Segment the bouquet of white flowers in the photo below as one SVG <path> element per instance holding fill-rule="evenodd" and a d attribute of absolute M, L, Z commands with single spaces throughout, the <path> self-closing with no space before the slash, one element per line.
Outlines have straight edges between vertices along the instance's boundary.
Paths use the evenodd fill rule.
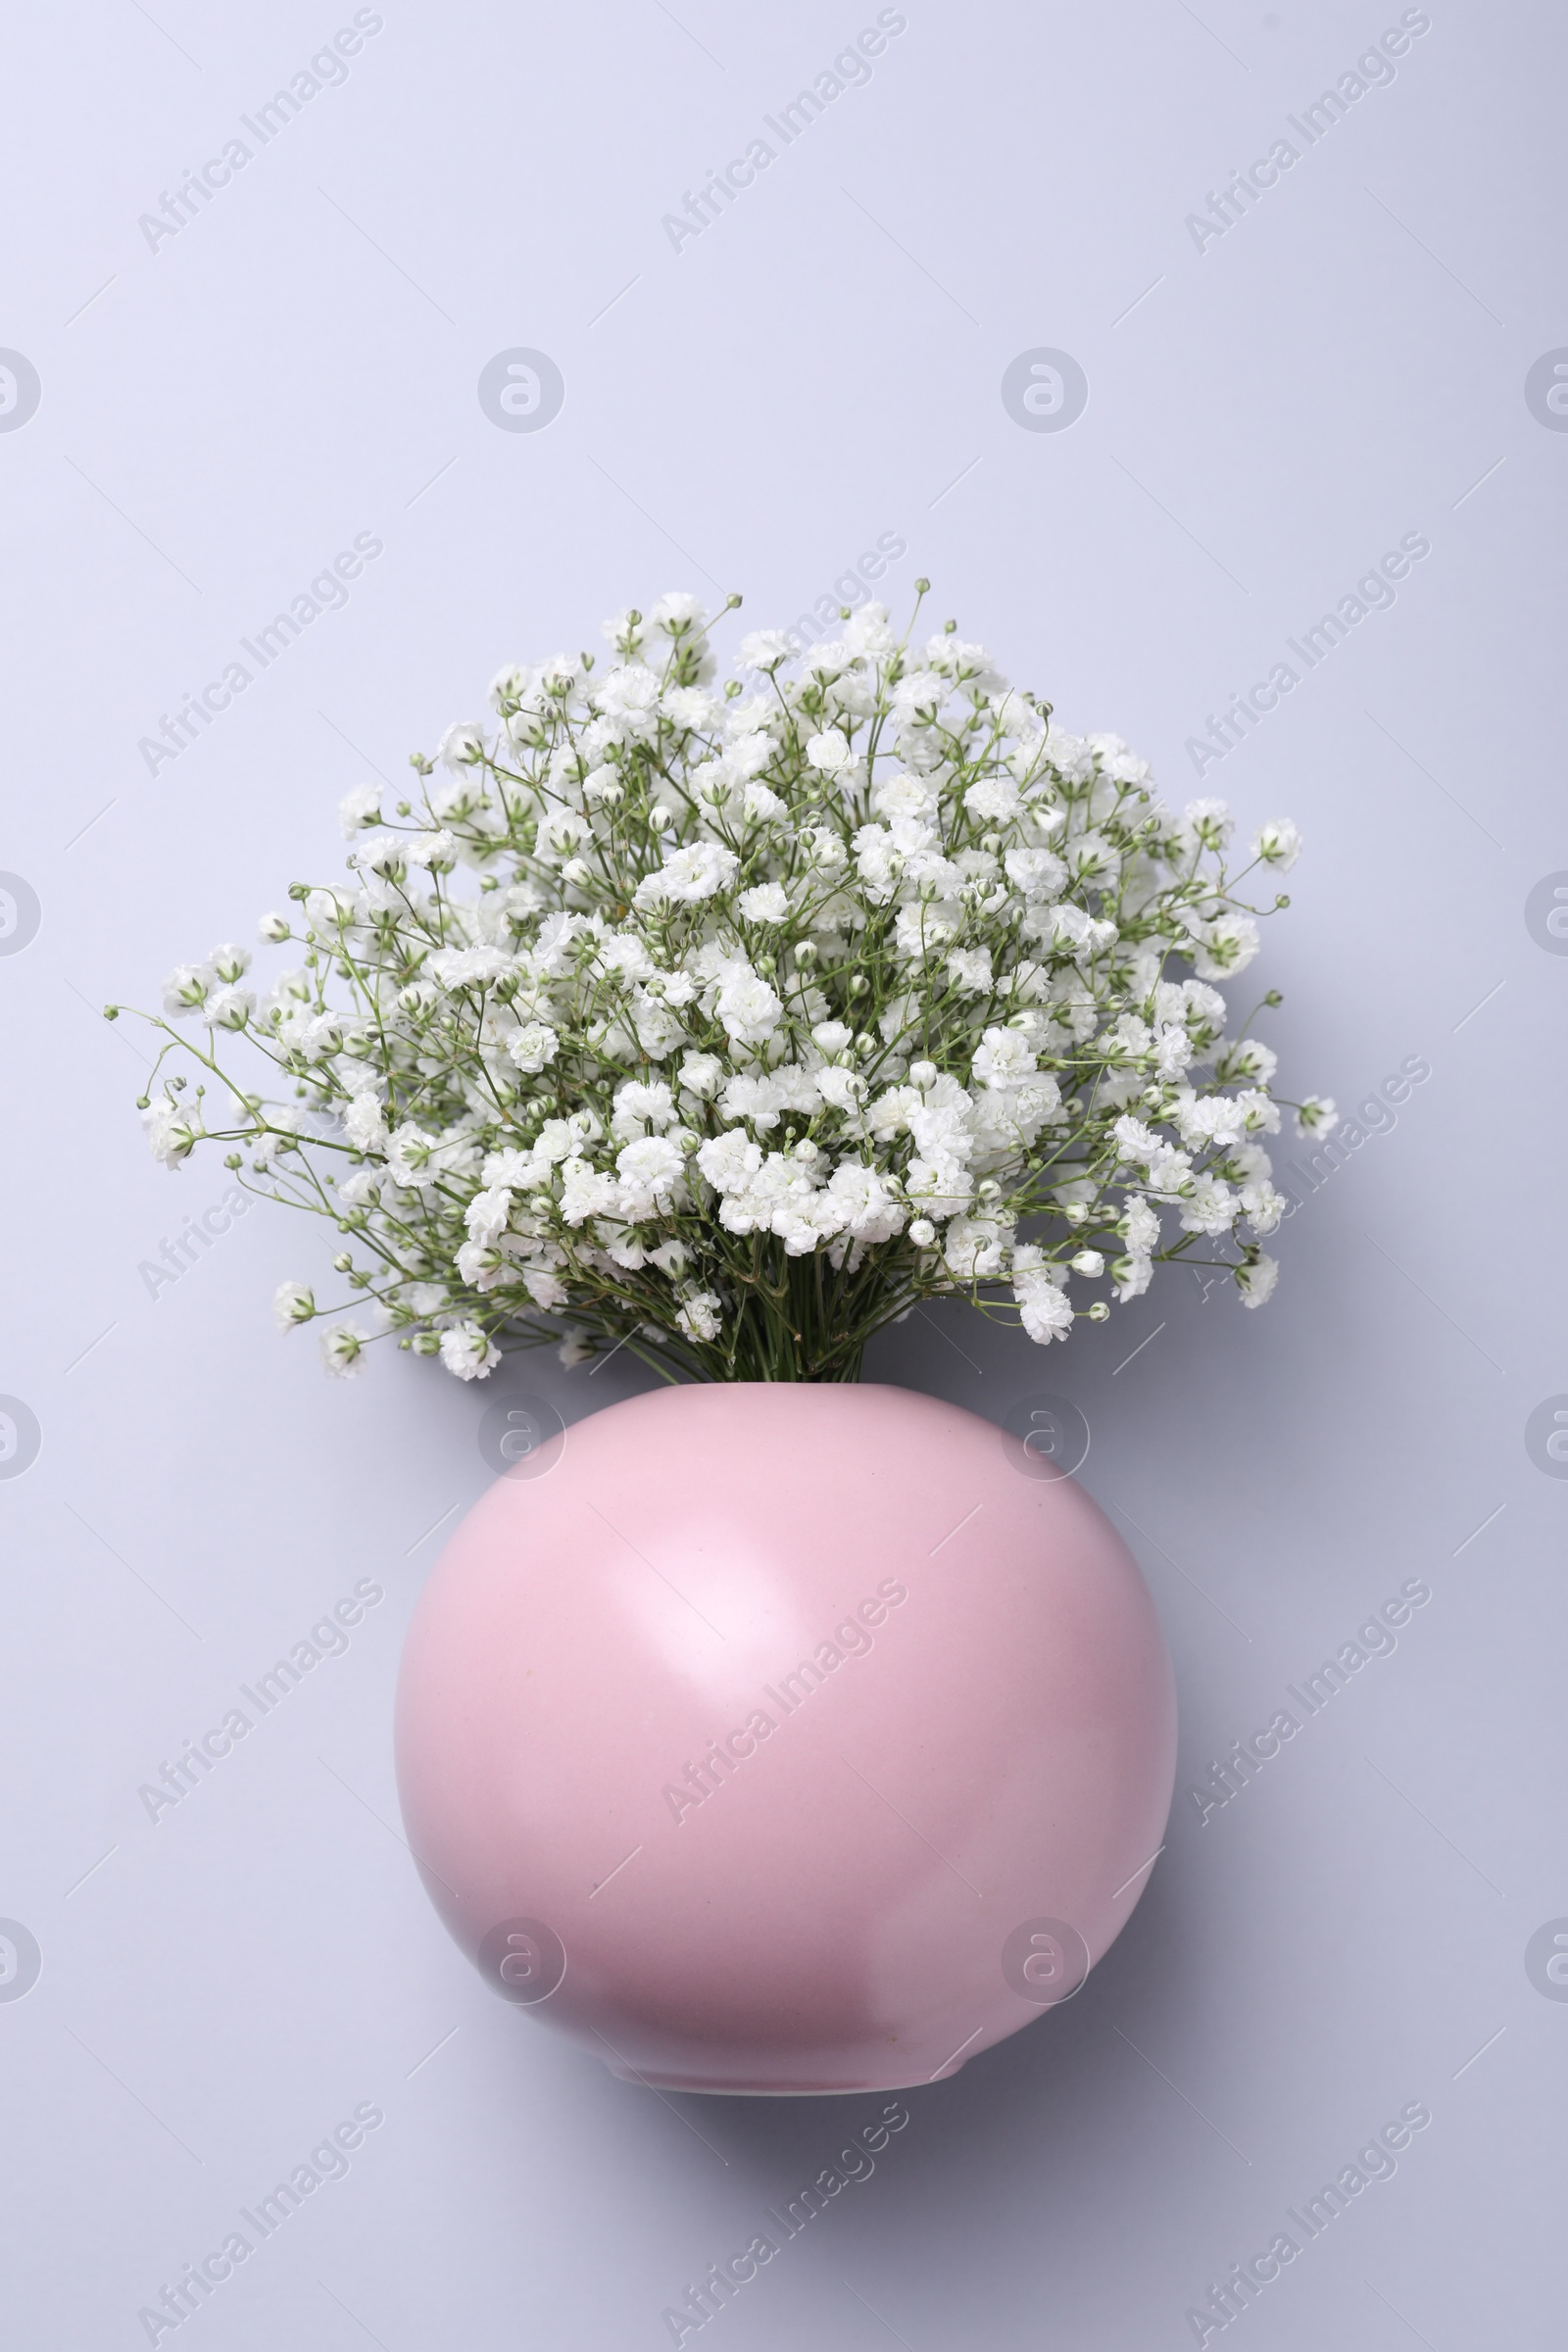
<path fill-rule="evenodd" d="M 915 651 L 875 604 L 843 614 L 843 635 L 798 656 L 782 633 L 748 635 L 720 691 L 698 600 L 675 593 L 605 624 L 616 661 L 601 671 L 589 655 L 503 669 L 489 691 L 495 724 L 455 724 L 392 811 L 369 784 L 343 803 L 350 882 L 289 889 L 298 913 L 264 917 L 262 939 L 304 949 L 258 1004 L 237 947 L 171 974 L 159 1028 L 208 1075 L 168 1077 L 140 1104 L 155 1154 L 172 1169 L 210 1140 L 264 1192 L 330 1218 L 347 1245 L 332 1262 L 368 1310 L 363 1324 L 286 1283 L 275 1301 L 284 1328 L 322 1317 L 326 1364 L 349 1373 L 383 1334 L 468 1380 L 489 1373 L 505 1347 L 556 1339 L 566 1362 L 622 1344 L 671 1379 L 853 1381 L 870 1336 L 931 1298 L 959 1295 L 1047 1344 L 1146 1291 L 1156 1258 L 1227 1266 L 1249 1306 L 1267 1299 L 1277 1268 L 1258 1247 L 1284 1211 L 1262 1138 L 1279 1128 L 1272 1051 L 1229 1019 L 1219 988 L 1253 959 L 1259 909 L 1237 893 L 1292 865 L 1300 844 L 1290 821 L 1265 824 L 1234 871 L 1225 805 L 1203 797 L 1174 815 L 1117 736 L 1067 734 L 949 625 Z M 228 1038 L 271 1065 L 270 1095 L 219 1066 Z M 1307 1130 L 1332 1125 L 1333 1104 L 1311 1096 L 1293 1107 Z"/>

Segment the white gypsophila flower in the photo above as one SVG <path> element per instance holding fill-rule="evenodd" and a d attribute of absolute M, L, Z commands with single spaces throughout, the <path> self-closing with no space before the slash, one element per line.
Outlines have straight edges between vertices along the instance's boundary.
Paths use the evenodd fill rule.
<path fill-rule="evenodd" d="M 1199 797 L 1186 804 L 1178 837 L 1188 852 L 1203 849 L 1218 850 L 1224 846 L 1234 827 L 1234 822 L 1225 801 L 1210 797 Z"/>
<path fill-rule="evenodd" d="M 717 842 L 702 841 L 671 849 L 662 869 L 645 877 L 634 894 L 633 905 L 642 908 L 664 901 L 689 904 L 710 899 L 728 886 L 740 863 L 736 854 Z"/>
<path fill-rule="evenodd" d="M 481 1189 L 469 1200 L 465 1214 L 465 1223 L 471 1240 L 485 1247 L 493 1247 L 508 1229 L 513 1200 L 512 1191 L 504 1185 Z"/>
<path fill-rule="evenodd" d="M 559 1213 L 568 1228 L 581 1228 L 589 1219 L 612 1213 L 615 1207 L 617 1187 L 614 1178 L 608 1173 L 596 1170 L 580 1156 L 574 1155 L 563 1163 L 559 1191 Z"/>
<path fill-rule="evenodd" d="M 748 1177 L 761 1167 L 762 1154 L 760 1147 L 738 1128 L 699 1146 L 696 1156 L 699 1169 L 704 1178 L 721 1194 L 741 1190 Z"/>
<path fill-rule="evenodd" d="M 538 1075 L 555 1058 L 560 1043 L 557 1031 L 546 1023 L 533 1020 L 507 1034 L 506 1052 L 517 1070 L 526 1075 Z"/>
<path fill-rule="evenodd" d="M 275 1321 L 280 1330 L 287 1331 L 314 1318 L 317 1310 L 313 1292 L 309 1287 L 290 1281 L 284 1281 L 275 1292 L 273 1303 Z"/>
<path fill-rule="evenodd" d="M 188 1156 L 199 1137 L 200 1129 L 189 1112 L 183 1110 L 175 1098 L 164 1096 L 154 1099 L 142 1114 L 144 1127 L 153 1155 L 168 1168 L 174 1169 Z"/>
<path fill-rule="evenodd" d="M 722 1301 L 711 1292 L 699 1291 L 687 1295 L 681 1301 L 676 1314 L 677 1326 L 690 1337 L 710 1342 L 718 1337 L 722 1318 Z"/>
<path fill-rule="evenodd" d="M 673 1194 L 684 1175 L 684 1159 L 679 1148 L 665 1136 L 647 1136 L 622 1148 L 615 1163 L 621 1186 L 621 1214 L 635 1222 L 668 1208 Z"/>
<path fill-rule="evenodd" d="M 719 1092 L 719 1085 L 724 1078 L 724 1062 L 717 1054 L 684 1054 L 679 1070 L 679 1079 L 686 1094 L 695 1094 L 706 1102 Z"/>
<path fill-rule="evenodd" d="M 1158 1243 L 1160 1224 L 1158 1213 L 1147 1200 L 1135 1194 L 1130 1199 L 1124 1221 L 1125 1236 L 1130 1252 L 1136 1256 L 1151 1256 Z"/>
<path fill-rule="evenodd" d="M 907 1211 L 900 1200 L 890 1191 L 883 1175 L 862 1162 L 847 1160 L 838 1165 L 824 1190 L 835 1219 L 842 1218 L 842 1225 L 835 1228 L 850 1233 L 859 1243 L 880 1243 L 897 1235 L 906 1221 Z"/>
<path fill-rule="evenodd" d="M 965 1208 L 974 1189 L 974 1179 L 968 1169 L 956 1159 L 946 1157 L 926 1158 L 917 1156 L 908 1162 L 905 1183 L 908 1198 L 925 1216 L 932 1219 L 944 1219 L 956 1215 Z"/>
<path fill-rule="evenodd" d="M 1278 1057 L 1273 1050 L 1253 1039 L 1245 1039 L 1232 1046 L 1225 1047 L 1216 1054 L 1216 1071 L 1229 1084 L 1243 1079 L 1250 1085 L 1268 1086 L 1277 1072 Z"/>
<path fill-rule="evenodd" d="M 969 787 L 964 796 L 964 807 L 970 814 L 982 819 L 1004 820 L 1012 816 L 1019 807 L 1020 799 L 1017 783 L 1009 774 L 988 777 Z"/>
<path fill-rule="evenodd" d="M 520 663 L 511 662 L 503 665 L 492 680 L 486 697 L 490 707 L 499 713 L 511 704 L 520 704 L 528 695 L 530 688 L 530 674 Z"/>
<path fill-rule="evenodd" d="M 845 639 L 856 652 L 885 658 L 895 654 L 899 641 L 890 624 L 887 607 L 876 600 L 868 600 L 852 613 L 845 625 Z"/>
<path fill-rule="evenodd" d="M 206 965 L 179 965 L 166 978 L 163 988 L 164 1011 L 176 1017 L 200 1010 L 213 987 L 215 976 Z"/>
<path fill-rule="evenodd" d="M 688 592 L 672 591 L 664 594 L 653 605 L 648 625 L 652 631 L 668 637 L 677 637 L 691 634 L 703 626 L 704 611 L 700 598 Z"/>
<path fill-rule="evenodd" d="M 320 1336 L 324 1369 L 338 1377 L 355 1376 L 364 1369 L 364 1349 L 372 1336 L 354 1323 L 339 1323 L 327 1327 Z"/>
<path fill-rule="evenodd" d="M 991 950 L 986 946 L 974 949 L 956 950 L 947 956 L 947 969 L 956 986 L 969 995 L 991 995 L 993 982 Z"/>
<path fill-rule="evenodd" d="M 745 816 L 754 821 L 768 821 L 786 816 L 788 805 L 766 785 L 755 779 L 746 784 L 742 798 L 742 807 Z"/>
<path fill-rule="evenodd" d="M 890 823 L 902 819 L 929 823 L 940 811 L 940 783 L 935 777 L 899 768 L 871 775 L 867 798 L 870 810 Z"/>
<path fill-rule="evenodd" d="M 960 1216 L 953 1219 L 947 1230 L 944 1252 L 946 1262 L 951 1271 L 961 1280 L 968 1282 L 996 1277 L 1004 1271 L 1007 1245 L 1011 1239 L 1011 1228 L 993 1218 Z"/>
<path fill-rule="evenodd" d="M 849 765 L 853 758 L 847 739 L 839 728 L 831 728 L 811 736 L 806 746 L 806 757 L 813 768 L 833 775 Z"/>
<path fill-rule="evenodd" d="M 211 1140 L 276 1197 L 331 1218 L 351 1299 L 375 1330 L 469 1378 L 483 1377 L 507 1334 L 564 1339 L 568 1361 L 629 1341 L 675 1378 L 854 1377 L 869 1336 L 930 1297 L 962 1296 L 1047 1345 L 1145 1293 L 1161 1261 L 1228 1266 L 1254 1304 L 1275 1279 L 1257 1246 L 1288 1213 L 1262 1145 L 1279 1128 L 1274 1049 L 1236 1024 L 1224 989 L 1258 953 L 1258 917 L 1300 848 L 1288 818 L 1266 823 L 1232 864 L 1230 812 L 1205 796 L 1173 812 L 1119 735 L 1069 731 L 952 626 L 916 638 L 868 599 L 802 657 L 790 631 L 751 631 L 738 650 L 745 676 L 719 675 L 699 599 L 677 591 L 605 623 L 612 657 L 508 661 L 490 680 L 487 722 L 450 726 L 397 811 L 368 783 L 342 803 L 349 873 L 342 885 L 293 884 L 298 911 L 262 917 L 263 942 L 300 941 L 294 967 L 248 985 L 246 950 L 225 945 L 170 975 L 161 1028 L 202 1056 L 193 1093 L 172 1084 L 143 1110 L 150 1147 L 172 1168 Z M 288 1322 L 320 1317 L 334 1369 L 357 1370 L 368 1335 L 298 1286 L 284 1286 Z M 1297 1116 L 1308 1136 L 1330 1131 L 1333 1104 L 1308 1094 Z M 243 1078 L 222 1064 L 260 1047 Z"/>
<path fill-rule="evenodd" d="M 1229 1231 L 1238 1212 L 1238 1198 L 1223 1181 L 1210 1175 L 1199 1177 L 1181 1203 L 1180 1222 L 1182 1230 L 1210 1235 L 1216 1235 Z"/>
<path fill-rule="evenodd" d="M 634 1140 L 651 1129 L 661 1132 L 676 1122 L 677 1108 L 671 1089 L 664 1081 L 628 1080 L 617 1086 L 613 1099 L 613 1114 L 611 1122 L 612 1132 L 624 1140 Z"/>
<path fill-rule="evenodd" d="M 1110 1269 L 1116 1282 L 1115 1296 L 1119 1303 L 1127 1303 L 1144 1294 L 1150 1286 L 1152 1276 L 1152 1259 L 1147 1255 L 1129 1254 L 1118 1258 Z"/>
<path fill-rule="evenodd" d="M 736 903 L 741 917 L 752 923 L 777 925 L 786 921 L 791 913 L 788 892 L 779 883 L 763 883 L 741 893 Z"/>
<path fill-rule="evenodd" d="M 465 1381 L 486 1377 L 501 1359 L 500 1353 L 477 1323 L 466 1320 L 442 1333 L 439 1346 L 440 1359 L 447 1370 Z"/>
<path fill-rule="evenodd" d="M 867 1082 L 858 1072 L 844 1066 L 828 1065 L 812 1074 L 812 1082 L 820 1102 L 842 1112 L 853 1112 L 864 1099 L 867 1091 Z"/>
<path fill-rule="evenodd" d="M 339 824 L 344 837 L 351 840 L 361 831 L 380 822 L 379 788 L 368 782 L 356 787 L 343 797 L 338 806 Z"/>
<path fill-rule="evenodd" d="M 1255 1308 L 1265 1303 L 1272 1295 L 1277 1282 L 1279 1269 L 1277 1261 L 1260 1253 L 1255 1259 L 1243 1264 L 1236 1269 L 1236 1279 L 1245 1305 Z"/>
<path fill-rule="evenodd" d="M 1289 1199 L 1264 1179 L 1243 1185 L 1239 1197 L 1241 1213 L 1257 1236 L 1264 1238 L 1276 1231 L 1291 1205 Z"/>
<path fill-rule="evenodd" d="M 380 1152 L 386 1144 L 387 1134 L 383 1105 L 372 1093 L 366 1091 L 353 1096 L 344 1112 L 344 1131 L 346 1139 L 356 1150 L 364 1152 Z"/>
<path fill-rule="evenodd" d="M 1339 1115 L 1333 1098 L 1309 1095 L 1303 1099 L 1297 1111 L 1296 1123 L 1298 1131 L 1304 1135 L 1328 1135 L 1338 1123 Z"/>
<path fill-rule="evenodd" d="M 721 707 L 710 694 L 700 688 L 685 686 L 669 690 L 661 697 L 659 707 L 662 714 L 684 730 L 712 731 L 720 716 Z"/>
<path fill-rule="evenodd" d="M 1255 858 L 1283 872 L 1289 870 L 1295 863 L 1300 852 L 1301 838 L 1296 824 L 1287 818 L 1266 822 L 1259 830 L 1252 843 L 1252 853 Z"/>
<path fill-rule="evenodd" d="M 407 1121 L 390 1135 L 385 1146 L 386 1170 L 395 1185 L 414 1188 L 435 1180 L 439 1139 Z"/>
<path fill-rule="evenodd" d="M 202 1019 L 210 1026 L 238 1031 L 246 1027 L 255 1009 L 256 1000 L 254 992 L 230 986 L 219 990 L 209 997 L 202 1008 Z"/>
<path fill-rule="evenodd" d="M 730 1040 L 751 1045 L 769 1038 L 777 1026 L 783 1010 L 782 1002 L 769 984 L 741 959 L 728 965 L 717 998 L 716 1010 Z"/>
<path fill-rule="evenodd" d="M 452 866 L 457 861 L 458 848 L 457 836 L 448 827 L 435 827 L 405 837 L 405 857 L 408 864 L 426 870 Z"/>
<path fill-rule="evenodd" d="M 1067 870 L 1062 860 L 1048 849 L 1039 847 L 1011 848 L 1005 853 L 1004 867 L 1008 880 L 1026 901 L 1049 899 L 1058 893 L 1067 881 Z"/>
<path fill-rule="evenodd" d="M 446 729 L 437 747 L 437 761 L 452 772 L 475 765 L 482 759 L 485 748 L 483 730 L 476 725 L 466 722 L 457 722 Z"/>
<path fill-rule="evenodd" d="M 620 724 L 620 731 L 629 736 L 642 736 L 661 699 L 660 677 L 652 670 L 638 664 L 612 671 L 595 683 L 592 699 L 602 717 Z"/>
<path fill-rule="evenodd" d="M 893 693 L 892 706 L 895 718 L 903 726 L 928 724 L 945 703 L 951 690 L 951 679 L 941 671 L 933 669 L 912 669 L 900 678 Z M 916 750 L 911 742 L 900 745 L 906 759 Z"/>
<path fill-rule="evenodd" d="M 1073 1311 L 1064 1289 L 1056 1286 L 1046 1272 L 1029 1272 L 1016 1279 L 1013 1286 L 1023 1327 L 1030 1338 L 1041 1345 L 1068 1338 L 1073 1323 Z"/>
<path fill-rule="evenodd" d="M 1205 924 L 1194 942 L 1194 958 L 1197 971 L 1206 979 L 1235 977 L 1250 962 L 1258 951 L 1260 941 L 1256 924 L 1250 915 L 1227 913 Z"/>
<path fill-rule="evenodd" d="M 354 901 L 351 893 L 326 890 L 313 890 L 305 898 L 305 910 L 308 922 L 319 936 L 335 944 L 344 929 L 353 920 Z"/>
<path fill-rule="evenodd" d="M 490 946 L 475 946 L 466 948 L 445 950 L 430 957 L 428 967 L 431 974 L 443 988 L 450 990 L 482 986 L 509 975 L 513 960 L 501 948 Z"/>
<path fill-rule="evenodd" d="M 1027 1037 L 1020 1029 L 989 1027 L 985 1031 L 972 1062 L 973 1077 L 982 1086 L 1000 1088 L 1018 1086 L 1037 1072 L 1038 1056 L 1031 1048 Z"/>
<path fill-rule="evenodd" d="M 760 1075 L 753 1071 L 741 1071 L 729 1077 L 717 1099 L 718 1107 L 724 1118 L 733 1121 L 745 1121 L 756 1133 L 763 1134 L 778 1125 L 785 1106 L 783 1094 L 777 1081 L 769 1075 Z"/>
<path fill-rule="evenodd" d="M 742 637 L 738 650 L 738 659 L 744 666 L 760 671 L 771 670 L 790 658 L 793 648 L 787 632 L 775 630 L 753 631 Z"/>

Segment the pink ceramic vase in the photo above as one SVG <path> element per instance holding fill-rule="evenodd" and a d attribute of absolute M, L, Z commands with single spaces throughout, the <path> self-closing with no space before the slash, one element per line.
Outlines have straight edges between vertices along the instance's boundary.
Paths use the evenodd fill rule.
<path fill-rule="evenodd" d="M 812 2094 L 906 2087 L 945 2076 L 1074 1991 L 1127 1920 L 1163 1838 L 1174 1773 L 1175 1710 L 1169 1660 L 1146 1584 L 1119 1539 L 1087 1494 L 985 1419 L 887 1386 L 734 1384 L 670 1388 L 615 1405 L 559 1434 L 497 1481 L 449 1542 L 416 1611 L 403 1657 L 397 1715 L 398 1773 L 407 1834 L 437 1910 L 497 1992 L 536 2012 L 625 2078 L 669 2089 Z"/>

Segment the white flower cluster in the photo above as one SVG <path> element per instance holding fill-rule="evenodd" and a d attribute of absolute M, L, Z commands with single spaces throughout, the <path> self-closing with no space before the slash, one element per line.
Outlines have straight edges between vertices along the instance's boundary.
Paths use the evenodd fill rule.
<path fill-rule="evenodd" d="M 564 656 L 494 679 L 491 720 L 449 727 L 434 760 L 416 756 L 420 804 L 363 786 L 342 804 L 351 878 L 340 888 L 293 887 L 297 914 L 263 917 L 262 939 L 304 951 L 259 1000 L 236 947 L 170 975 L 161 1025 L 206 1067 L 193 1096 L 176 1076 L 143 1103 L 152 1150 L 173 1167 L 207 1138 L 240 1148 L 272 1195 L 326 1213 L 353 1246 L 334 1261 L 387 1331 L 467 1379 L 489 1372 L 502 1340 L 566 1336 L 566 1358 L 624 1343 L 670 1374 L 761 1379 L 856 1378 L 867 1338 L 924 1298 L 959 1292 L 1047 1343 L 1143 1294 L 1159 1257 L 1228 1265 L 1248 1305 L 1268 1298 L 1277 1270 L 1258 1246 L 1282 1217 L 1264 1139 L 1279 1127 L 1272 1051 L 1229 1023 L 1221 989 L 1257 952 L 1256 913 L 1237 886 L 1288 870 L 1300 845 L 1289 821 L 1264 825 L 1236 872 L 1225 804 L 1205 797 L 1173 813 L 1118 737 L 1067 734 L 950 626 L 914 647 L 871 605 L 797 662 L 772 631 L 741 640 L 737 676 L 718 688 L 699 601 L 677 593 L 606 623 L 614 663 Z M 283 1105 L 244 1089 L 218 1064 L 225 1033 L 256 1046 L 294 1090 Z M 372 1330 L 334 1318 L 324 1339 L 331 1369 L 357 1370 Z M 285 1328 L 318 1316 L 314 1294 L 285 1284 L 276 1307 Z M 1297 1110 L 1307 1128 L 1332 1125 L 1333 1105 L 1310 1097 Z"/>

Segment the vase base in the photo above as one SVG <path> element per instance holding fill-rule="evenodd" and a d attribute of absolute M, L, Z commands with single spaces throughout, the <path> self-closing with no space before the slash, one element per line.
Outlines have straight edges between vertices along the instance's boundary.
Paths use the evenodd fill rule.
<path fill-rule="evenodd" d="M 784 2082 L 761 2081 L 718 2082 L 641 2072 L 607 2059 L 602 2062 L 616 2080 L 663 2092 L 745 2097 L 792 2097 L 861 2096 L 923 2088 L 933 2080 L 951 2080 L 962 2065 L 940 2070 L 938 2077 L 908 2077 L 897 2074 L 884 2080 L 853 2082 Z"/>

